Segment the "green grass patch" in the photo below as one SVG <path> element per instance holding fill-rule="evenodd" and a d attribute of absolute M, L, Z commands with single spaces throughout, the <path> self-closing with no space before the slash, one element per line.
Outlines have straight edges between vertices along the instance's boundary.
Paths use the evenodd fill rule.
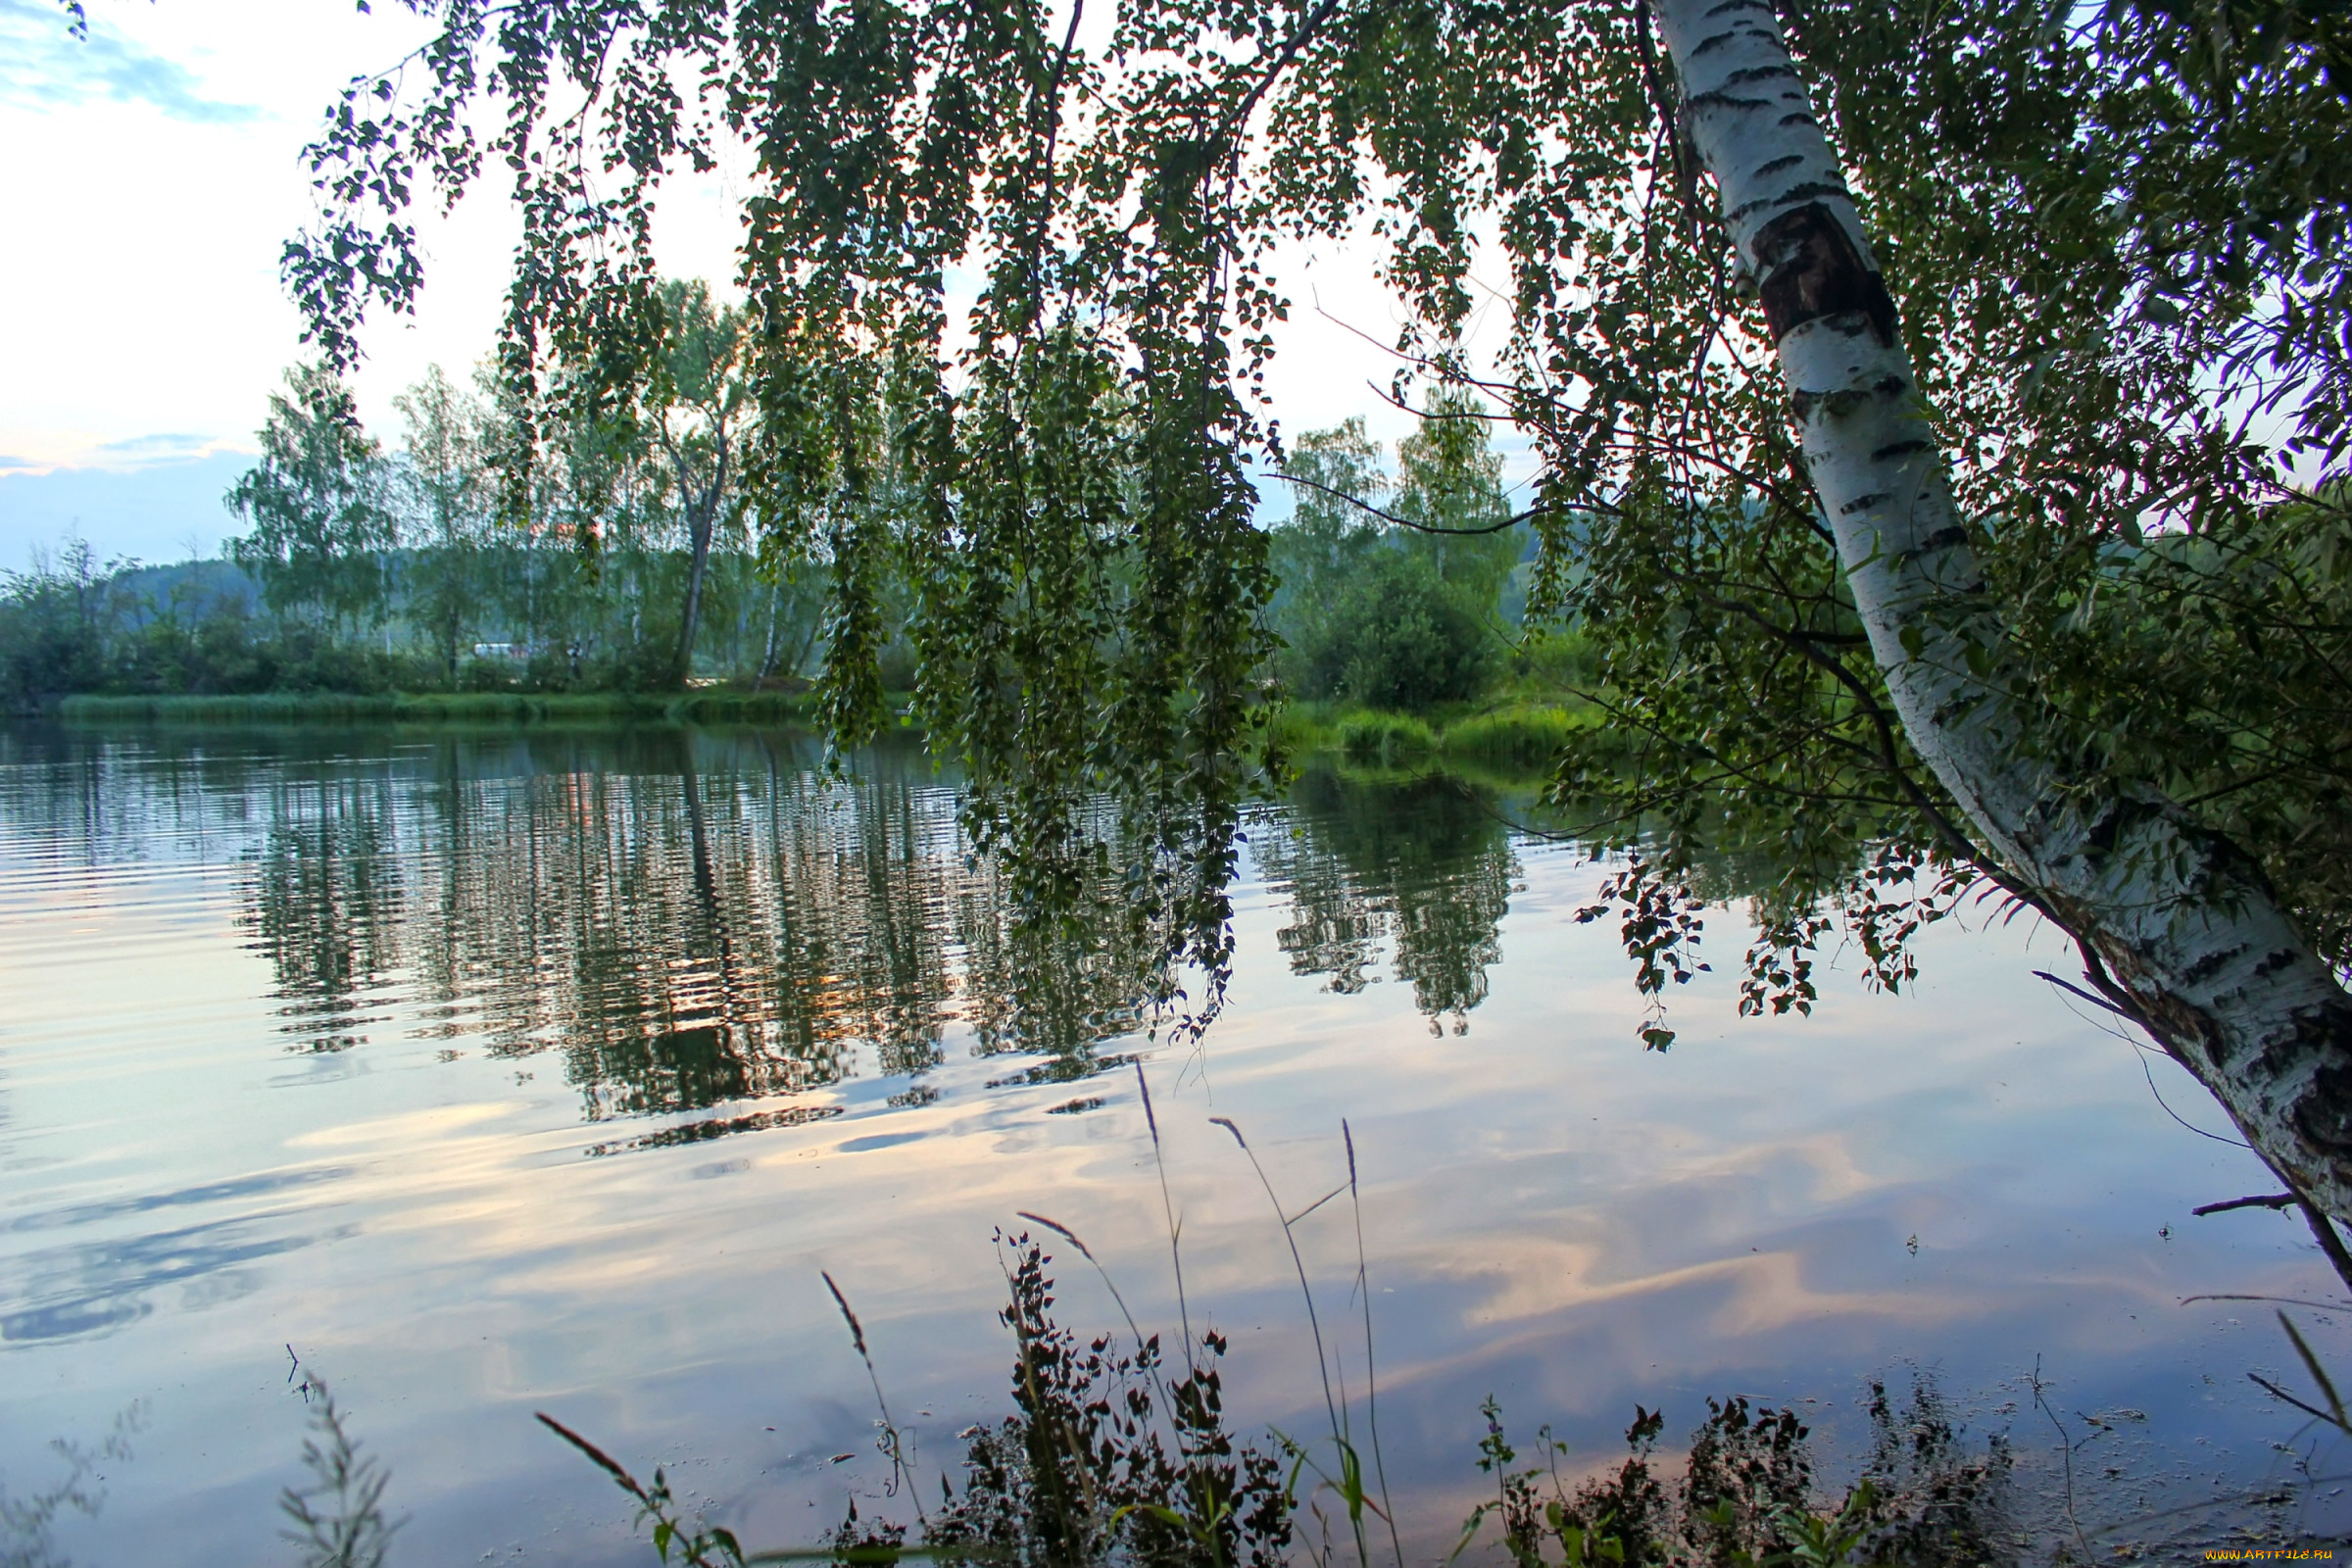
<path fill-rule="evenodd" d="M 1362 711 L 1344 716 L 1337 725 L 1338 748 L 1349 761 L 1387 765 L 1433 755 L 1438 749 L 1438 735 L 1425 720 L 1409 715 L 1375 711 Z"/>
<path fill-rule="evenodd" d="M 1448 758 L 1468 759 L 1515 770 L 1545 771 L 1576 732 L 1592 727 L 1599 715 L 1597 710 L 1571 710 L 1560 708 L 1515 708 L 1468 716 L 1443 728 L 1438 749 Z"/>
<path fill-rule="evenodd" d="M 1336 752 L 1354 772 L 1410 774 L 1442 760 L 1451 771 L 1477 770 L 1482 775 L 1522 784 L 1547 774 L 1561 750 L 1579 733 L 1597 727 L 1606 719 L 1601 710 L 1519 701 L 1477 711 L 1421 715 L 1358 709 L 1336 711 L 1321 703 L 1291 703 L 1277 720 L 1279 738 L 1295 757 Z"/>
<path fill-rule="evenodd" d="M 1298 700 L 1286 701 L 1272 719 L 1273 738 L 1284 751 L 1295 757 L 1338 750 L 1341 743 L 1338 727 L 1327 703 Z"/>

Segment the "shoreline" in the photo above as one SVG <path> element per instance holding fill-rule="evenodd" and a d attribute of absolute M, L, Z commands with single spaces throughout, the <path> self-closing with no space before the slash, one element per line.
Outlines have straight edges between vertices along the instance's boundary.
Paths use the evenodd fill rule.
<path fill-rule="evenodd" d="M 812 719 L 810 701 L 803 694 L 687 691 L 681 692 L 549 694 L 502 692 L 468 693 L 271 693 L 237 695 L 109 696 L 77 695 L 64 698 L 39 717 L 71 725 L 125 722 L 208 724 L 344 722 L 547 724 L 579 723 L 771 723 L 806 727 Z"/>

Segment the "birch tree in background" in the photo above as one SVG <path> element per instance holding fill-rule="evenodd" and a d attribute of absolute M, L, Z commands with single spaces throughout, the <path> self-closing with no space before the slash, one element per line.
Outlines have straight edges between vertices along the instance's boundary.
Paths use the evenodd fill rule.
<path fill-rule="evenodd" d="M 225 495 L 223 504 L 249 525 L 247 533 L 229 542 L 229 556 L 258 578 L 265 604 L 281 616 L 295 615 L 320 634 L 338 633 L 367 620 L 381 620 L 387 608 L 386 555 L 397 544 L 396 521 L 385 504 L 387 476 L 379 444 L 363 429 L 347 386 L 331 369 L 312 364 L 287 370 L 285 393 L 270 396 L 269 420 L 258 434 L 262 456 Z"/>
<path fill-rule="evenodd" d="M 676 657 L 678 681 L 691 677 L 714 537 L 721 526 L 734 524 L 738 509 L 739 444 L 750 398 L 740 368 L 742 320 L 738 312 L 714 304 L 706 282 L 671 282 L 662 289 L 663 337 L 648 386 L 646 419 L 655 442 L 669 466 L 685 533 L 688 559 Z"/>
<path fill-rule="evenodd" d="M 416 552 L 410 588 L 411 616 L 425 629 L 453 686 L 488 604 L 482 555 L 495 498 L 485 448 L 489 416 L 480 402 L 450 382 L 438 365 L 394 402 L 405 425 L 400 481 L 411 522 L 406 537 Z"/>

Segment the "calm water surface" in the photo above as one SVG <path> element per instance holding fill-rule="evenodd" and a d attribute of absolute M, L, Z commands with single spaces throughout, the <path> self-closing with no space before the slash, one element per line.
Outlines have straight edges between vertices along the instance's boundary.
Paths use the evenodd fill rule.
<path fill-rule="evenodd" d="M 1811 1019 L 1736 1018 L 1737 915 L 1713 921 L 1714 973 L 1673 1000 L 1673 1052 L 1639 1050 L 1640 1004 L 1609 924 L 1574 921 L 1599 873 L 1580 853 L 1506 829 L 1494 801 L 1317 771 L 1250 826 L 1230 1007 L 1197 1045 L 1151 1040 L 1106 964 L 1016 959 L 999 888 L 956 836 L 954 795 L 914 754 L 873 753 L 854 780 L 828 780 L 808 742 L 756 733 L 0 733 L 0 1473 L 20 1495 L 55 1473 L 50 1438 L 95 1439 L 134 1404 L 144 1425 L 99 1517 L 60 1531 L 78 1561 L 267 1562 L 305 1423 L 288 1348 L 328 1379 L 394 1474 L 398 1562 L 645 1560 L 622 1497 L 529 1419 L 548 1409 L 769 1545 L 811 1542 L 881 1486 L 869 1392 L 818 1270 L 849 1292 L 927 1471 L 953 1463 L 956 1431 L 1006 1408 L 997 1230 L 1040 1210 L 1086 1236 L 1145 1318 L 1174 1326 L 1166 1243 L 1133 1061 L 1150 1071 L 1183 1227 L 1191 1300 L 1233 1338 L 1228 1379 L 1242 1427 L 1314 1428 L 1320 1390 L 1281 1230 L 1217 1115 L 1241 1125 L 1294 1209 L 1344 1180 L 1343 1116 L 1360 1151 L 1387 1459 L 1417 1554 L 1441 1556 L 1472 1493 L 1481 1397 L 1601 1461 L 1640 1400 L 1687 1432 L 1713 1394 L 1800 1401 L 1832 1439 L 1854 1436 L 1865 1380 L 1932 1368 L 1977 1432 L 2010 1432 L 2029 1490 L 2055 1485 L 2059 1438 L 2029 1391 L 2035 1363 L 2071 1438 L 2087 1524 L 2288 1479 L 2315 1445 L 2245 1381 L 2291 1358 L 2266 1304 L 2181 1301 L 2214 1291 L 2323 1298 L 2333 1282 L 2298 1226 L 2262 1210 L 2192 1220 L 2192 1205 L 2270 1188 L 2250 1154 L 2180 1125 L 2222 1126 L 2195 1087 L 2030 974 L 2066 961 L 2049 933 L 1974 921 L 1933 933 L 1917 996 L 1875 998 L 1834 973 Z M 1329 1323 L 1346 1313 L 1354 1237 L 1344 1200 L 1298 1227 Z M 1116 1321 L 1099 1282 L 1062 1268 L 1063 1316 L 1090 1329 Z M 2289 1523 L 2336 1529 L 2345 1501 L 2324 1481 L 2288 1508 Z M 2352 1358 L 2352 1336 L 2305 1312 L 2324 1349 Z"/>

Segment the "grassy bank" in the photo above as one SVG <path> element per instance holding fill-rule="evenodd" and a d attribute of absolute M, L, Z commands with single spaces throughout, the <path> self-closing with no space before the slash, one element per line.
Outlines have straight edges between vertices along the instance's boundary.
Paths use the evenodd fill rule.
<path fill-rule="evenodd" d="M 514 724 L 571 723 L 789 723 L 808 719 L 809 699 L 803 695 L 715 690 L 680 692 L 565 694 L 481 693 L 268 693 L 239 696 L 69 697 L 60 704 L 59 716 L 68 723 L 145 722 L 221 724 L 350 722 Z"/>
<path fill-rule="evenodd" d="M 318 723 L 481 724 L 805 724 L 814 720 L 809 695 L 720 690 L 679 692 L 538 694 L 507 692 L 454 693 L 266 693 L 245 695 L 71 696 L 59 703 L 55 716 L 73 724 L 145 723 L 225 725 Z M 1542 773 L 1572 735 L 1600 721 L 1598 710 L 1510 701 L 1485 710 L 1421 716 L 1309 703 L 1292 703 L 1279 719 L 1284 741 L 1295 754 L 1337 753 L 1350 762 L 1374 767 L 1408 768 L 1442 760 L 1522 777 Z"/>
<path fill-rule="evenodd" d="M 1402 767 L 1439 761 L 1474 764 L 1517 777 L 1545 772 L 1552 759 L 1577 732 L 1596 726 L 1602 718 L 1598 710 L 1524 703 L 1512 703 L 1481 710 L 1424 716 L 1368 710 L 1335 710 L 1316 704 L 1295 704 L 1283 716 L 1283 735 L 1295 753 L 1336 752 L 1350 762 L 1381 767 Z"/>

